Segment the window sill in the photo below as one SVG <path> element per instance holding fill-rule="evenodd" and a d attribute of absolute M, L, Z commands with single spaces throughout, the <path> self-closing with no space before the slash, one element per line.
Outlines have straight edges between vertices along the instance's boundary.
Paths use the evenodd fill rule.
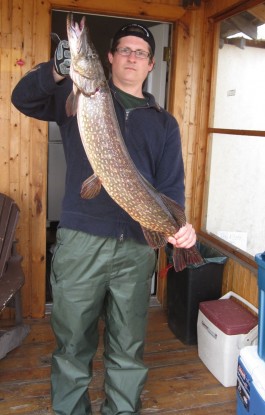
<path fill-rule="evenodd" d="M 253 256 L 245 252 L 231 244 L 230 244 L 217 236 L 213 234 L 204 232 L 205 231 L 198 231 L 197 234 L 198 240 L 209 245 L 216 249 L 220 250 L 223 253 L 228 257 L 238 262 L 243 266 L 247 268 L 252 272 L 257 275 L 258 271 L 258 266 Z"/>

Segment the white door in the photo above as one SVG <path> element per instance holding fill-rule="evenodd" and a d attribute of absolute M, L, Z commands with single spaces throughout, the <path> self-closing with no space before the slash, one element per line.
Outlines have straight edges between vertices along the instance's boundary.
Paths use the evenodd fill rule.
<path fill-rule="evenodd" d="M 158 24 L 154 26 L 149 27 L 149 29 L 152 33 L 154 37 L 156 45 L 155 56 L 155 67 L 151 73 L 149 74 L 145 88 L 147 92 L 149 92 L 155 96 L 156 100 L 160 105 L 161 107 L 165 108 L 165 104 L 167 81 L 167 76 L 168 66 L 167 62 L 163 60 L 164 50 L 165 47 L 168 47 L 169 43 L 169 24 L 163 24 Z"/>
<path fill-rule="evenodd" d="M 169 43 L 169 24 L 158 24 L 154 26 L 148 28 L 152 33 L 154 37 L 156 45 L 155 56 L 155 68 L 149 75 L 145 86 L 145 90 L 150 93 L 154 95 L 156 100 L 161 107 L 165 108 L 166 100 L 167 78 L 168 65 L 166 61 L 163 60 L 164 52 L 164 47 L 168 47 Z M 151 295 L 156 295 L 156 282 L 157 276 L 155 272 L 152 278 L 151 289 Z"/>

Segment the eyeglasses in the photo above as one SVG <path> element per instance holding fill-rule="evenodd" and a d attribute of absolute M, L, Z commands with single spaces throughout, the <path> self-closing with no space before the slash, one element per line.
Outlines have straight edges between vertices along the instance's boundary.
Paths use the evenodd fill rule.
<path fill-rule="evenodd" d="M 134 53 L 136 58 L 141 59 L 147 59 L 150 57 L 150 53 L 139 49 L 135 51 L 127 47 L 123 48 L 116 48 L 116 52 L 117 51 L 119 55 L 127 57 L 131 56 L 132 53 Z"/>

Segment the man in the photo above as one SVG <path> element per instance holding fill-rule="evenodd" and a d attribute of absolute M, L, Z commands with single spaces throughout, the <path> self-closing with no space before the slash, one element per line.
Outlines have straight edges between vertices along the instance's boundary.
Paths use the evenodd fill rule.
<path fill-rule="evenodd" d="M 140 395 L 147 377 L 147 369 L 143 362 L 144 343 L 150 292 L 150 282 L 155 268 L 156 258 L 155 252 L 147 245 L 140 226 L 110 198 L 103 188 L 95 199 L 85 200 L 79 196 L 82 182 L 93 173 L 81 143 L 76 117 L 67 117 L 65 109 L 66 100 L 72 89 L 72 82 L 68 76 L 69 62 L 67 44 L 64 40 L 58 47 L 53 60 L 41 64 L 22 79 L 13 91 L 12 102 L 23 114 L 47 121 L 56 121 L 60 127 L 67 165 L 65 193 L 57 236 L 57 243 L 52 262 L 51 280 L 53 289 L 52 325 L 58 344 L 52 359 L 52 402 L 55 415 L 87 415 L 92 413 L 87 388 L 92 377 L 92 362 L 98 346 L 98 320 L 103 315 L 105 325 L 104 336 L 105 393 L 106 397 L 100 412 L 105 415 L 139 414 L 141 405 Z M 184 206 L 184 172 L 178 123 L 171 115 L 157 105 L 153 96 L 142 91 L 143 83 L 154 67 L 155 42 L 150 31 L 141 24 L 130 24 L 121 28 L 115 35 L 108 57 L 112 70 L 112 78 L 109 82 L 121 131 L 133 161 L 143 176 L 158 190 Z M 196 240 L 195 231 L 189 223 L 167 240 L 177 247 L 186 248 L 193 246 Z"/>

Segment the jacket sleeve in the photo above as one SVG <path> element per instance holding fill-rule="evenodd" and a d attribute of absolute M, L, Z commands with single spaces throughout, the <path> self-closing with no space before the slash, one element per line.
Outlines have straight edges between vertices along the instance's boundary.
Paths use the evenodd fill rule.
<path fill-rule="evenodd" d="M 168 118 L 168 124 L 166 130 L 166 136 L 164 148 L 157 166 L 156 177 L 156 188 L 159 192 L 163 193 L 175 201 L 185 209 L 185 196 L 184 173 L 184 167 L 180 134 L 178 123 L 173 116 L 169 115 Z"/>
<path fill-rule="evenodd" d="M 14 106 L 21 112 L 26 115 L 34 118 L 46 121 L 56 121 L 60 126 L 67 118 L 65 108 L 66 100 L 72 89 L 72 81 L 66 78 L 58 84 L 54 81 L 53 74 L 53 60 L 38 65 L 27 73 L 18 83 L 12 92 L 11 101 Z"/>

